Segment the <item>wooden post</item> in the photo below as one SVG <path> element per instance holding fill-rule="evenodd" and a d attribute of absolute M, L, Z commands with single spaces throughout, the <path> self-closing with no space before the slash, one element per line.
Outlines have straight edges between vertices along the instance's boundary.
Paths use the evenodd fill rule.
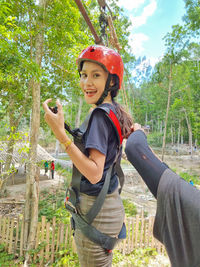
<path fill-rule="evenodd" d="M 16 254 L 17 246 L 19 235 L 19 218 L 18 216 L 16 223 L 15 229 L 16 229 L 15 241 L 14 246 L 14 254 Z"/>
<path fill-rule="evenodd" d="M 147 225 L 147 221 L 148 220 L 144 219 L 144 225 L 143 238 L 143 246 L 145 249 L 146 245 L 146 235 L 147 229 L 146 231 Z"/>
<path fill-rule="evenodd" d="M 55 246 L 54 241 L 55 243 L 55 231 L 56 217 L 53 217 L 52 226 L 52 237 L 51 252 L 51 263 L 55 262 L 54 261 Z"/>
<path fill-rule="evenodd" d="M 42 216 L 41 232 L 41 243 L 45 242 L 44 241 L 45 226 L 46 222 L 46 217 L 44 216 Z M 43 245 L 40 251 L 40 260 L 41 258 L 40 262 L 40 266 L 43 266 L 44 254 L 44 247 Z"/>
<path fill-rule="evenodd" d="M 152 238 L 151 243 L 151 247 L 154 248 L 155 244 L 155 240 L 153 235 L 153 231 L 154 219 L 155 218 L 151 217 L 151 234 Z"/>
<path fill-rule="evenodd" d="M 10 221 L 10 217 L 7 217 L 7 225 L 6 236 L 5 245 L 6 251 L 8 249 L 8 245 L 9 235 Z"/>
<path fill-rule="evenodd" d="M 24 230 L 24 219 L 22 219 L 21 222 L 21 226 L 20 241 L 20 257 L 23 256 L 24 252 L 23 254 L 24 251 L 23 250 L 23 244 Z"/>
<path fill-rule="evenodd" d="M 130 220 L 129 217 L 127 221 L 128 225 L 128 231 L 127 244 L 127 249 L 126 253 L 128 253 L 129 254 L 131 250 L 130 249 L 130 241 L 131 229 L 130 224 Z"/>
<path fill-rule="evenodd" d="M 69 227 L 70 226 L 66 225 L 65 236 L 65 240 L 64 245 L 65 243 L 64 248 L 67 249 L 68 243 L 69 242 L 68 235 L 68 231 Z"/>
<path fill-rule="evenodd" d="M 135 221 L 133 217 L 132 219 L 132 233 L 131 246 L 131 250 L 135 249 L 134 248 L 134 243 L 135 229 Z"/>
<path fill-rule="evenodd" d="M 143 214 L 144 214 L 142 209 L 141 219 L 141 223 L 140 234 L 140 247 L 143 247 L 143 238 L 144 224 L 144 218 Z"/>
<path fill-rule="evenodd" d="M 60 233 L 60 223 L 57 230 L 57 235 L 56 248 L 56 252 L 58 252 L 59 247 Z"/>
<path fill-rule="evenodd" d="M 11 219 L 10 230 L 9 243 L 8 252 L 10 255 L 13 251 L 12 252 L 13 245 L 12 247 L 13 242 L 13 238 L 14 224 L 14 219 L 15 218 Z"/>
<path fill-rule="evenodd" d="M 150 242 L 151 228 L 151 217 L 149 217 L 148 222 L 148 229 L 147 242 L 147 246 L 149 247 L 150 246 Z"/>
<path fill-rule="evenodd" d="M 50 224 L 51 223 L 47 222 L 46 227 L 46 241 L 47 245 L 46 243 L 45 253 L 46 255 L 45 256 L 47 262 L 49 259 L 49 253 L 50 245 L 49 247 L 50 239 Z"/>
<path fill-rule="evenodd" d="M 60 229 L 60 244 L 59 248 L 61 249 L 62 247 L 62 250 L 64 246 L 63 242 L 64 244 L 64 225 L 62 222 Z"/>
<path fill-rule="evenodd" d="M 36 236 L 35 245 L 35 249 L 37 249 L 39 242 L 40 230 L 41 226 L 41 222 L 38 222 L 37 227 Z M 35 254 L 34 257 L 34 262 L 36 260 L 37 256 L 37 254 Z"/>
<path fill-rule="evenodd" d="M 140 216 L 136 215 L 136 225 L 135 238 L 135 248 L 139 247 L 138 246 L 137 241 L 138 241 L 138 237 L 139 225 L 139 217 Z"/>

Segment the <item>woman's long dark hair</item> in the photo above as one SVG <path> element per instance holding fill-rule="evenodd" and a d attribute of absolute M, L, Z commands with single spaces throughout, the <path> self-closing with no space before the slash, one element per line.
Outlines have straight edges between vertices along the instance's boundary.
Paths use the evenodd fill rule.
<path fill-rule="evenodd" d="M 119 80 L 117 75 L 112 75 L 112 79 L 114 82 L 114 86 L 112 86 L 111 95 L 112 100 L 113 104 L 115 107 L 117 115 L 121 128 L 123 138 L 127 139 L 128 137 L 132 132 L 133 120 L 130 114 L 124 110 L 124 108 L 118 103 L 113 99 L 117 96 L 117 95 L 119 91 Z"/>

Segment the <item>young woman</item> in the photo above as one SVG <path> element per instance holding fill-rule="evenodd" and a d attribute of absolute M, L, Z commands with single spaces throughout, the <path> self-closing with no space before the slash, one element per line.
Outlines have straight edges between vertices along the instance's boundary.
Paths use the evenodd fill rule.
<path fill-rule="evenodd" d="M 117 136 L 113 125 L 108 117 L 102 108 L 106 108 L 110 112 L 115 114 L 119 122 L 123 138 L 125 138 L 130 134 L 132 122 L 131 118 L 114 99 L 121 87 L 123 76 L 123 63 L 120 55 L 113 50 L 103 46 L 91 46 L 82 51 L 77 60 L 78 70 L 80 74 L 80 86 L 83 92 L 85 100 L 88 104 L 95 106 L 90 117 L 88 126 L 83 136 L 84 149 L 83 153 L 68 137 L 64 128 L 64 118 L 61 104 L 57 100 L 58 113 L 54 114 L 47 105 L 51 102 L 51 98 L 47 100 L 42 104 L 45 111 L 45 119 L 59 141 L 64 144 L 67 152 L 78 172 L 81 173 L 80 192 L 79 198 L 80 202 L 80 208 L 78 212 L 84 216 L 90 210 L 101 191 L 105 181 L 107 173 L 116 160 L 119 153 L 119 145 Z M 118 178 L 114 167 L 111 172 L 109 185 L 106 197 L 99 212 L 92 222 L 92 226 L 100 232 L 113 238 L 117 238 L 122 228 L 124 217 L 124 210 L 118 189 Z M 102 246 L 95 242 L 91 241 L 90 232 L 86 235 L 81 224 L 75 222 L 75 240 L 80 263 L 82 267 L 102 267 L 111 266 L 112 262 L 112 252 L 105 249 L 104 245 Z"/>

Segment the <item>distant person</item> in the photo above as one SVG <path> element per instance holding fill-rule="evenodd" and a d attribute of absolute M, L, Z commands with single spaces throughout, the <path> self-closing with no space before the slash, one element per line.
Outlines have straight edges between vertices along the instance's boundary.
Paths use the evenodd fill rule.
<path fill-rule="evenodd" d="M 191 179 L 189 183 L 194 186 L 194 184 L 192 180 Z"/>
<path fill-rule="evenodd" d="M 157 200 L 157 208 L 153 233 L 156 238 L 165 245 L 172 267 L 200 267 L 200 191 L 173 172 L 165 163 L 160 161 L 148 145 L 146 135 L 142 130 L 140 125 L 136 123 L 134 126 L 134 131 L 127 140 L 125 151 L 128 159 L 139 173 L 151 192 Z"/>
<path fill-rule="evenodd" d="M 48 161 L 45 161 L 44 164 L 45 171 L 45 175 L 47 175 L 47 174 L 49 167 Z"/>
<path fill-rule="evenodd" d="M 53 160 L 51 163 L 51 164 L 50 168 L 52 177 L 52 179 L 54 179 L 55 165 Z"/>

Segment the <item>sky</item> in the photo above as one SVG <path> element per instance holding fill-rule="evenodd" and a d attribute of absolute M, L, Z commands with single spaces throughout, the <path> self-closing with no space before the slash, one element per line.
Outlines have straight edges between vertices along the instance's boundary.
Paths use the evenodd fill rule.
<path fill-rule="evenodd" d="M 118 4 L 125 9 L 127 15 L 130 19 L 132 24 L 131 28 L 130 26 L 131 34 L 129 42 L 132 48 L 134 54 L 137 58 L 140 56 L 146 56 L 150 61 L 153 66 L 163 55 L 165 51 L 164 40 L 161 39 L 168 33 L 172 31 L 172 25 L 182 24 L 182 18 L 185 13 L 185 9 L 184 0 L 119 0 Z"/>

